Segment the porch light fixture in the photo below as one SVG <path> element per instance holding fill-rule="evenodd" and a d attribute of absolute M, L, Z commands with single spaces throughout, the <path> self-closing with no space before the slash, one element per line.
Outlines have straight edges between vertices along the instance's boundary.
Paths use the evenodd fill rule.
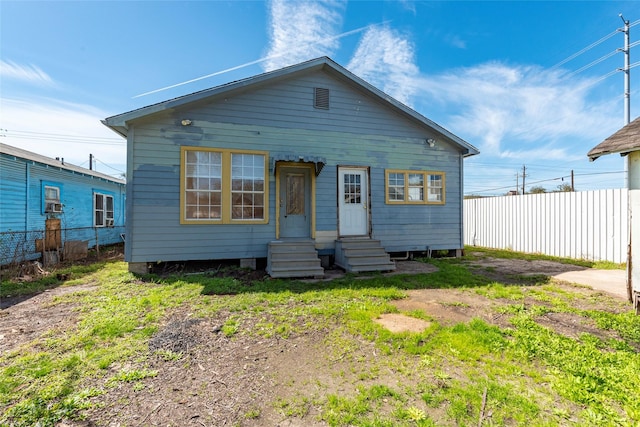
<path fill-rule="evenodd" d="M 429 146 L 429 147 L 433 148 L 435 146 L 436 142 L 436 140 L 432 138 L 428 138 L 426 141 L 426 142 Z"/>
<path fill-rule="evenodd" d="M 189 119 L 183 119 L 181 122 L 182 125 L 184 126 L 188 126 L 192 124 L 192 121 Z"/>

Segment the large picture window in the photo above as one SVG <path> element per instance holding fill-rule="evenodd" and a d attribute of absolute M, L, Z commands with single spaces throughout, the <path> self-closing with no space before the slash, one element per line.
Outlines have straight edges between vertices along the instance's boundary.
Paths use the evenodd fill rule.
<path fill-rule="evenodd" d="M 445 204 L 445 172 L 416 171 L 400 170 L 387 170 L 385 174 L 385 200 L 387 204 Z"/>
<path fill-rule="evenodd" d="M 181 219 L 182 223 L 267 223 L 267 154 L 263 152 L 238 151 L 182 147 Z"/>

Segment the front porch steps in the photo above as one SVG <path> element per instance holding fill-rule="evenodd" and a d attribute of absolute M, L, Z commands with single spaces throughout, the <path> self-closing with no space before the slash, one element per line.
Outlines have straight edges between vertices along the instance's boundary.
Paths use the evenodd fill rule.
<path fill-rule="evenodd" d="M 305 277 L 324 278 L 324 270 L 321 266 L 321 262 L 315 248 L 315 243 L 311 240 L 279 240 L 268 243 L 267 272 L 272 278 L 300 278 Z"/>
<path fill-rule="evenodd" d="M 367 238 L 342 238 L 336 241 L 335 258 L 335 264 L 348 272 L 388 271 L 392 271 L 396 269 L 395 263 L 391 260 L 389 255 L 381 245 L 380 241 Z"/>

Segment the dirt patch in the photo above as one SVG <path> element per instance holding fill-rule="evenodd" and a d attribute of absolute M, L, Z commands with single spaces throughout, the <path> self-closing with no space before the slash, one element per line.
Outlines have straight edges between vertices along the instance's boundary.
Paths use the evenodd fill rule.
<path fill-rule="evenodd" d="M 71 329 L 77 320 L 76 304 L 69 302 L 52 304 L 53 300 L 57 297 L 71 293 L 88 292 L 95 288 L 94 283 L 74 286 L 53 288 L 26 299 L 22 297 L 16 297 L 21 302 L 16 303 L 10 298 L 3 299 L 3 305 L 8 304 L 0 312 L 0 352 L 5 353 L 23 344 L 36 339 L 50 331 Z"/>
<path fill-rule="evenodd" d="M 506 283 L 518 283 L 518 276 L 531 276 L 542 275 L 550 277 L 565 272 L 572 271 L 587 270 L 587 268 L 570 264 L 566 264 L 544 260 L 501 259 L 499 258 L 483 257 L 466 262 L 475 271 L 494 280 Z"/>
<path fill-rule="evenodd" d="M 395 313 L 386 313 L 374 321 L 394 333 L 407 332 L 413 332 L 418 333 L 423 331 L 431 325 L 431 322 L 401 314 Z"/>
<path fill-rule="evenodd" d="M 474 318 L 479 318 L 493 323 L 495 316 L 493 309 L 498 303 L 481 296 L 472 291 L 450 289 L 446 290 L 438 289 L 409 290 L 405 299 L 394 301 L 393 304 L 402 312 L 418 310 L 424 311 L 427 315 L 437 321 L 441 324 L 446 326 L 469 321 Z"/>

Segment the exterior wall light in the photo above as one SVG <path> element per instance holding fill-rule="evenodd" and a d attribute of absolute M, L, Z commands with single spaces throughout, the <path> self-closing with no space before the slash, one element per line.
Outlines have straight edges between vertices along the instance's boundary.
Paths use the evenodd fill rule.
<path fill-rule="evenodd" d="M 435 146 L 436 142 L 436 140 L 432 138 L 428 138 L 426 141 L 426 142 L 429 146 L 429 147 L 433 148 Z"/>
<path fill-rule="evenodd" d="M 184 126 L 188 126 L 192 124 L 192 121 L 189 119 L 183 119 L 181 122 L 182 125 Z"/>

